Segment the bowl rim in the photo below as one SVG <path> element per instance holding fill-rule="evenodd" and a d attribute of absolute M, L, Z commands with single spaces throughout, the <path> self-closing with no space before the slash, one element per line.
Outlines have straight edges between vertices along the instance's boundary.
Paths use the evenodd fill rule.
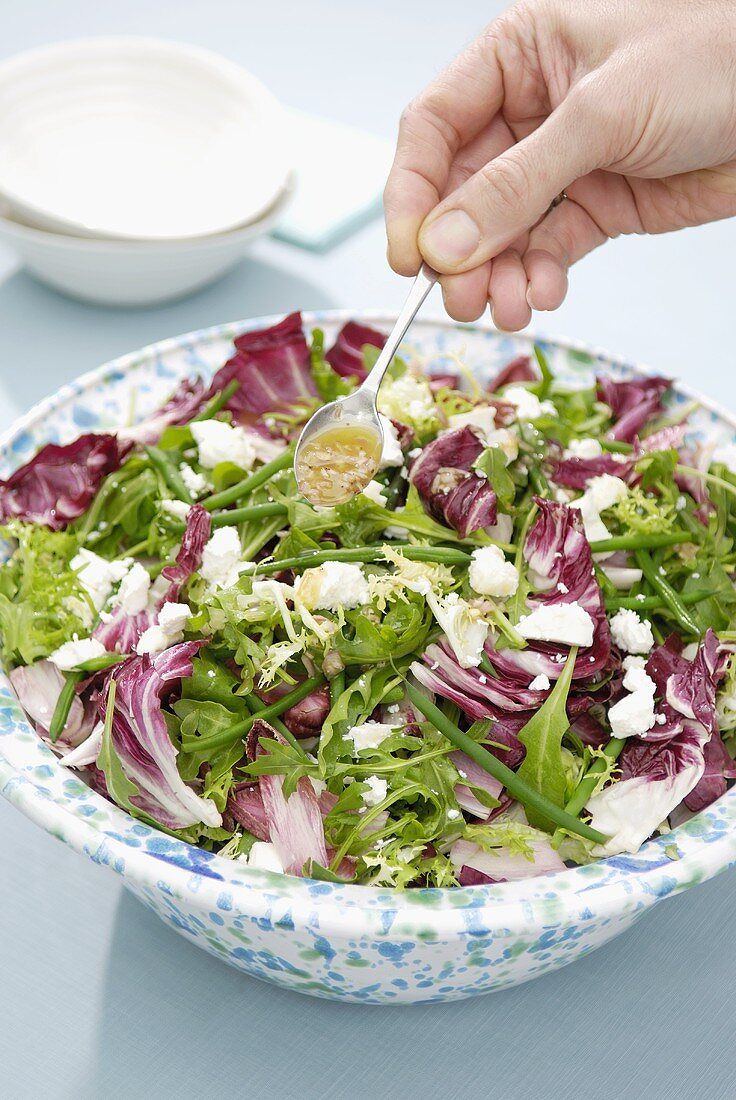
<path fill-rule="evenodd" d="M 208 251 L 214 247 L 244 242 L 263 235 L 273 229 L 293 199 L 297 184 L 296 171 L 292 169 L 284 181 L 284 185 L 271 204 L 253 221 L 241 224 L 223 232 L 191 237 L 148 239 L 77 236 L 29 225 L 10 216 L 10 211 L 0 195 L 0 234 L 9 239 L 60 252 L 80 251 L 89 254 L 112 256 L 140 256 L 144 258 L 156 253 L 189 254 Z"/>
<path fill-rule="evenodd" d="M 267 85 L 249 69 L 213 49 L 172 38 L 150 35 L 123 34 L 81 36 L 43 44 L 22 51 L 0 61 L 0 88 L 18 74 L 44 64 L 59 68 L 67 59 L 80 53 L 94 56 L 96 51 L 118 51 L 130 56 L 158 56 L 165 61 L 179 61 L 198 64 L 245 96 L 254 104 L 258 116 L 272 127 L 281 127 L 283 149 L 290 150 L 291 144 L 286 109 Z M 28 226 L 45 233 L 98 242 L 126 242 L 134 245 L 184 243 L 224 236 L 254 224 L 266 217 L 286 189 L 295 173 L 291 152 L 286 152 L 281 158 L 280 183 L 268 202 L 254 209 L 249 219 L 202 233 L 168 236 L 136 235 L 74 221 L 59 215 L 52 208 L 31 203 L 13 189 L 3 186 L 0 177 L 0 198 L 12 208 L 47 221 L 47 228 Z"/>
<path fill-rule="evenodd" d="M 580 920 L 592 917 L 588 906 L 594 902 L 596 919 L 613 917 L 640 910 L 736 865 L 736 786 L 710 806 L 665 836 L 648 841 L 635 857 L 615 856 L 551 875 L 494 885 L 448 888 L 424 888 L 408 891 L 351 884 L 335 884 L 256 870 L 167 837 L 171 850 L 182 855 L 182 865 L 166 858 L 168 881 L 184 895 L 196 893 L 197 905 L 216 909 L 218 897 L 227 886 L 240 910 L 246 913 L 262 904 L 264 898 L 287 898 L 293 919 L 307 922 L 318 907 L 321 927 L 354 935 L 360 922 L 368 932 L 390 912 L 392 934 L 422 926 L 437 934 L 455 935 L 467 927 L 471 915 L 473 931 L 497 928 L 500 921 L 506 931 L 547 923 L 555 925 L 575 910 Z M 159 858 L 143 847 L 130 847 L 121 834 L 125 829 L 159 838 L 166 835 L 147 827 L 92 791 L 89 795 L 111 814 L 115 829 L 74 812 L 77 803 L 55 801 L 39 783 L 3 757 L 0 740 L 0 792 L 47 831 L 58 834 L 59 820 L 67 827 L 62 839 L 90 858 L 112 867 L 132 882 L 156 885 L 164 872 Z M 214 325 L 151 343 L 87 371 L 36 404 L 0 435 L 0 453 L 7 449 L 15 439 L 87 389 L 102 382 L 110 372 L 125 373 L 154 356 L 163 356 L 185 345 L 222 339 L 277 322 L 281 313 Z M 530 333 L 514 334 L 514 340 L 530 346 L 534 343 L 605 361 L 608 365 L 638 374 L 652 373 L 651 368 L 582 342 Z M 393 310 L 303 310 L 304 325 L 337 324 L 356 319 L 370 324 L 391 326 L 397 317 Z M 488 323 L 462 324 L 429 314 L 414 323 L 419 327 L 503 336 Z M 736 415 L 720 408 L 717 402 L 678 382 L 677 390 L 736 431 Z M 191 868 L 185 856 L 198 851 L 215 874 Z M 2 701 L 14 704 L 16 725 L 31 730 L 13 694 Z M 672 861 L 665 850 L 673 841 L 684 853 Z"/>

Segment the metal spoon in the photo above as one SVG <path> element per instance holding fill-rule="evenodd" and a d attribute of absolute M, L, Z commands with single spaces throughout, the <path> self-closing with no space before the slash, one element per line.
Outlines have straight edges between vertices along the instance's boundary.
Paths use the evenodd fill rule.
<path fill-rule="evenodd" d="M 360 428 L 362 436 L 368 432 L 375 435 L 377 459 L 373 468 L 364 479 L 354 479 L 343 499 L 347 500 L 362 490 L 372 478 L 378 466 L 384 435 L 376 404 L 379 389 L 390 363 L 413 320 L 438 278 L 437 273 L 423 263 L 393 328 L 374 366 L 364 381 L 354 393 L 323 406 L 312 416 L 303 429 L 295 451 L 294 468 L 299 492 L 314 504 L 325 504 L 324 498 L 317 498 L 310 486 L 305 484 L 304 477 L 306 471 L 303 462 L 307 448 L 311 448 L 317 437 L 332 429 Z M 330 503 L 339 503 L 337 499 L 331 499 Z"/>

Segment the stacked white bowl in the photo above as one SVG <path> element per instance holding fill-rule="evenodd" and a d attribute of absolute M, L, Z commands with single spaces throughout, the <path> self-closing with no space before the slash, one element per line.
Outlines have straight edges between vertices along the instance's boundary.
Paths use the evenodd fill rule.
<path fill-rule="evenodd" d="M 251 74 L 221 56 L 202 49 L 165 40 L 117 37 L 67 41 L 27 52 L 0 64 L 0 240 L 15 251 L 26 268 L 41 280 L 70 295 L 102 304 L 137 305 L 167 301 L 202 287 L 236 264 L 256 239 L 270 230 L 288 201 L 293 184 L 287 116 L 272 94 Z"/>

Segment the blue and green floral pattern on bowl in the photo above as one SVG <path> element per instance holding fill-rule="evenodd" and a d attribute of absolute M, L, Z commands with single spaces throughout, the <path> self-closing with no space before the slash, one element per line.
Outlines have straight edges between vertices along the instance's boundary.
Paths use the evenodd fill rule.
<path fill-rule="evenodd" d="M 402 892 L 305 880 L 252 869 L 192 847 L 133 820 L 60 765 L 29 725 L 4 674 L 0 669 L 0 793 L 57 838 L 121 876 L 125 885 L 174 929 L 214 955 L 249 974 L 305 993 L 356 1002 L 385 1003 L 453 1000 L 507 987 L 567 964 L 617 935 L 658 901 L 706 879 L 736 863 L 736 789 L 668 835 L 648 842 L 636 856 L 620 856 L 548 877 L 492 886 Z M 167 340 L 117 360 L 75 381 L 26 415 L 0 441 L 0 477 L 6 475 L 47 441 L 67 442 L 83 431 L 113 429 L 158 407 L 179 378 L 198 372 L 209 376 L 227 357 L 233 335 L 271 322 L 260 317 Z M 514 356 L 529 350 L 529 341 L 487 329 L 426 321 L 414 324 L 409 347 L 436 370 L 448 356 L 458 355 L 482 377 L 490 375 Z M 643 370 L 599 351 L 543 341 L 556 373 L 574 379 L 602 369 L 622 378 Z M 697 436 L 736 443 L 736 421 L 705 399 L 692 420 Z M 350 314 L 331 312 L 305 315 L 305 323 L 334 333 Z M 388 330 L 394 317 L 367 312 L 358 319 Z M 678 385 L 675 401 L 692 400 L 693 393 Z"/>

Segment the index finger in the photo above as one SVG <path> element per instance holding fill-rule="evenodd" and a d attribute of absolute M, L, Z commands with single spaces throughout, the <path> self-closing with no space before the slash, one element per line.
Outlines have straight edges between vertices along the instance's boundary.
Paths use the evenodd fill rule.
<path fill-rule="evenodd" d="M 411 103 L 402 115 L 394 160 L 384 191 L 384 206 L 389 249 L 389 262 L 397 273 L 407 275 L 416 273 L 421 262 L 417 241 L 418 231 L 426 216 L 440 200 L 445 189 L 453 160 L 458 150 L 478 135 L 499 110 L 503 101 L 503 76 L 497 53 L 495 35 L 485 32 Z"/>

